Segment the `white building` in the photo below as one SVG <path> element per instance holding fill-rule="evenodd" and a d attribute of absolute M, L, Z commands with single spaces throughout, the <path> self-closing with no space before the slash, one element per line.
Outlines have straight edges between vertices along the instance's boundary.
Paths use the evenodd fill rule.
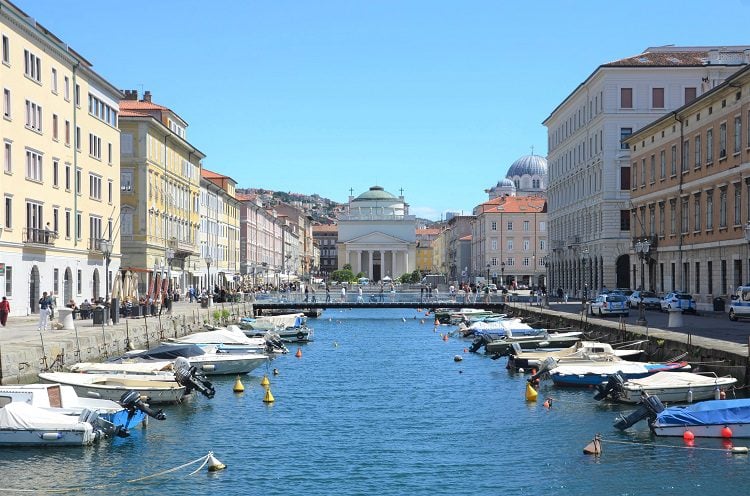
<path fill-rule="evenodd" d="M 584 287 L 595 289 L 604 287 L 629 287 L 629 273 L 632 238 L 630 220 L 630 152 L 621 140 L 655 119 L 695 98 L 718 84 L 750 60 L 750 47 L 666 47 L 647 48 L 642 54 L 601 65 L 553 110 L 543 123 L 548 129 L 548 149 L 549 186 L 547 191 L 551 248 L 550 280 L 552 287 L 561 287 L 572 294 L 579 294 Z"/>
<path fill-rule="evenodd" d="M 362 272 L 373 281 L 380 281 L 385 275 L 395 279 L 406 273 L 414 272 L 416 266 L 416 217 L 408 214 L 408 207 L 402 195 L 398 197 L 385 191 L 381 186 L 374 186 L 355 198 L 350 196 L 346 212 L 338 217 L 338 237 L 337 248 L 339 269 L 350 263 L 355 274 Z"/>

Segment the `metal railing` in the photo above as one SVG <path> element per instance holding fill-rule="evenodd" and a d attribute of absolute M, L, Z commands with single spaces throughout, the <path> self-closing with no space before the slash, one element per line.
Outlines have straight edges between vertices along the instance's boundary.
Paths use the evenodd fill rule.
<path fill-rule="evenodd" d="M 58 237 L 58 233 L 47 229 L 31 228 L 23 228 L 23 243 L 53 246 L 55 241 Z"/>

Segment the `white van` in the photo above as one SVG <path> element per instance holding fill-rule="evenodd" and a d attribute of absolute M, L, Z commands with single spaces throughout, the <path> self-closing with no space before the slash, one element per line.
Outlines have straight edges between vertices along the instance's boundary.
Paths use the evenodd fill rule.
<path fill-rule="evenodd" d="M 730 320 L 735 321 L 739 318 L 750 318 L 750 286 L 739 286 L 736 291 L 732 296 L 731 302 L 729 308 L 729 316 Z"/>

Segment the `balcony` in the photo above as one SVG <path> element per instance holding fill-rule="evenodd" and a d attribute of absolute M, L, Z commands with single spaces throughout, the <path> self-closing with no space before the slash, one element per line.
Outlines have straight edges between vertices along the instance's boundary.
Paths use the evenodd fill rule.
<path fill-rule="evenodd" d="M 87 243 L 87 247 L 88 251 L 93 252 L 101 252 L 102 250 L 102 242 L 107 241 L 107 240 L 100 238 L 89 238 Z"/>
<path fill-rule="evenodd" d="M 44 229 L 32 228 L 24 228 L 22 233 L 23 237 L 23 242 L 27 244 L 54 246 L 55 240 L 59 237 L 57 232 Z"/>
<path fill-rule="evenodd" d="M 168 245 L 175 253 L 175 258 L 184 258 L 190 256 L 197 255 L 198 253 L 197 247 L 194 244 L 187 241 L 179 240 L 173 236 L 169 241 Z"/>

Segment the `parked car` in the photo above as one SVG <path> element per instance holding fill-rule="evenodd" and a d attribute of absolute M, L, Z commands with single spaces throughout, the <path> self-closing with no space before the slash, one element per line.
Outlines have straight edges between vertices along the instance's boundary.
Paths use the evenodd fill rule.
<path fill-rule="evenodd" d="M 661 309 L 661 298 L 655 293 L 651 291 L 633 291 L 629 298 L 630 308 L 637 308 L 642 300 L 645 308 Z"/>
<path fill-rule="evenodd" d="M 750 286 L 741 286 L 736 289 L 736 293 L 731 296 L 731 302 L 729 306 L 729 320 L 736 321 L 740 318 L 750 318 Z"/>
<path fill-rule="evenodd" d="M 610 293 L 623 294 L 627 299 L 631 296 L 634 291 L 630 289 L 626 288 L 617 288 Z"/>
<path fill-rule="evenodd" d="M 670 292 L 663 297 L 660 304 L 662 311 L 668 311 L 672 309 L 681 309 L 683 313 L 697 313 L 697 308 L 696 303 L 691 294 L 679 292 Z"/>
<path fill-rule="evenodd" d="M 590 303 L 589 308 L 590 314 L 594 315 L 598 313 L 599 316 L 614 314 L 629 316 L 629 308 L 627 298 L 621 294 L 611 294 L 602 294 L 598 296 Z"/>

